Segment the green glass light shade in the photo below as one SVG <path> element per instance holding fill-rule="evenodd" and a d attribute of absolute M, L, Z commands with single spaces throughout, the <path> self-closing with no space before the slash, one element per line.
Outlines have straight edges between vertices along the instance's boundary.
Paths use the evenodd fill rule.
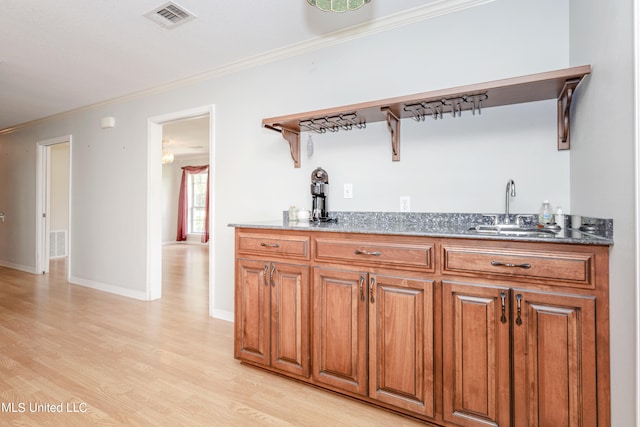
<path fill-rule="evenodd" d="M 318 8 L 324 11 L 343 12 L 357 9 L 370 2 L 372 0 L 306 0 L 310 5 Z"/>

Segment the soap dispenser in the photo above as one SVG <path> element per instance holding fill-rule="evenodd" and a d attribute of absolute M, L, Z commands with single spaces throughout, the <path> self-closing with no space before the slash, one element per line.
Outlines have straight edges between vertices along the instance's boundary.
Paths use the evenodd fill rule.
<path fill-rule="evenodd" d="M 553 215 L 549 200 L 544 200 L 542 204 L 538 213 L 538 220 L 540 224 L 544 225 L 548 225 L 553 223 Z"/>

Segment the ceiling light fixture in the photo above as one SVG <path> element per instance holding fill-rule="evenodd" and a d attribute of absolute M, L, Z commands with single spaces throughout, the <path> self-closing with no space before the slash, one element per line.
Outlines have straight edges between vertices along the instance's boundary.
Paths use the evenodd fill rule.
<path fill-rule="evenodd" d="M 170 164 L 174 161 L 174 154 L 169 152 L 163 151 L 162 156 L 162 163 L 163 165 Z"/>
<path fill-rule="evenodd" d="M 361 7 L 365 4 L 369 3 L 372 0 L 306 0 L 310 5 L 324 11 L 338 12 L 342 12 L 359 9 Z"/>
<path fill-rule="evenodd" d="M 174 161 L 174 153 L 165 150 L 165 145 L 169 144 L 172 142 L 170 140 L 164 139 L 163 138 L 162 144 L 163 148 L 162 149 L 162 163 L 163 165 L 170 164 Z"/>

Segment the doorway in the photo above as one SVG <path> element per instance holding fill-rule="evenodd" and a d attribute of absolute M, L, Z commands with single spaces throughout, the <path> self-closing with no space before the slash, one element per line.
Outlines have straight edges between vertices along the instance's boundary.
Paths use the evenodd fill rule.
<path fill-rule="evenodd" d="M 209 230 L 213 230 L 215 213 L 214 194 L 214 133 L 215 125 L 214 106 L 210 105 L 154 117 L 148 119 L 148 207 L 147 264 L 148 268 L 147 281 L 147 298 L 151 301 L 162 297 L 163 242 L 166 238 L 168 231 L 163 231 L 166 227 L 163 221 L 163 214 L 166 210 L 163 200 L 163 171 L 162 158 L 164 129 L 166 125 L 169 129 L 176 124 L 184 124 L 189 121 L 195 122 L 201 119 L 208 118 L 207 128 L 208 140 L 206 144 L 208 148 L 209 172 L 211 177 L 209 188 L 210 195 L 208 225 L 209 223 Z M 208 258 L 209 268 L 208 282 L 209 306 L 210 315 L 214 306 L 214 263 L 215 241 L 212 237 L 209 242 Z M 172 148 L 166 145 L 166 152 Z M 175 157 L 180 160 L 180 155 Z"/>
<path fill-rule="evenodd" d="M 65 258 L 70 259 L 70 238 L 71 232 L 70 209 L 71 179 L 71 135 L 60 137 L 37 142 L 36 203 L 36 264 L 35 273 L 48 274 L 50 260 L 56 258 Z M 70 270 L 67 263 L 67 278 Z"/>

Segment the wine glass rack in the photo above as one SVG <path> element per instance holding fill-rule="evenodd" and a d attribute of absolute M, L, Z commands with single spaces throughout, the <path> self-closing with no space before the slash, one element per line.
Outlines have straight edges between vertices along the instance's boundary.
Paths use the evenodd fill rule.
<path fill-rule="evenodd" d="M 435 120 L 451 117 L 461 117 L 464 111 L 480 115 L 485 108 L 552 99 L 557 99 L 558 121 L 558 150 L 570 150 L 570 110 L 575 91 L 578 85 L 591 71 L 591 65 L 585 65 L 565 69 L 428 92 L 302 113 L 263 119 L 262 124 L 265 128 L 280 132 L 288 144 L 295 167 L 300 167 L 300 132 L 324 133 L 366 128 L 367 123 L 386 121 L 391 139 L 393 161 L 400 161 L 400 119 L 410 118 L 419 122 L 425 121 L 428 116 Z"/>

